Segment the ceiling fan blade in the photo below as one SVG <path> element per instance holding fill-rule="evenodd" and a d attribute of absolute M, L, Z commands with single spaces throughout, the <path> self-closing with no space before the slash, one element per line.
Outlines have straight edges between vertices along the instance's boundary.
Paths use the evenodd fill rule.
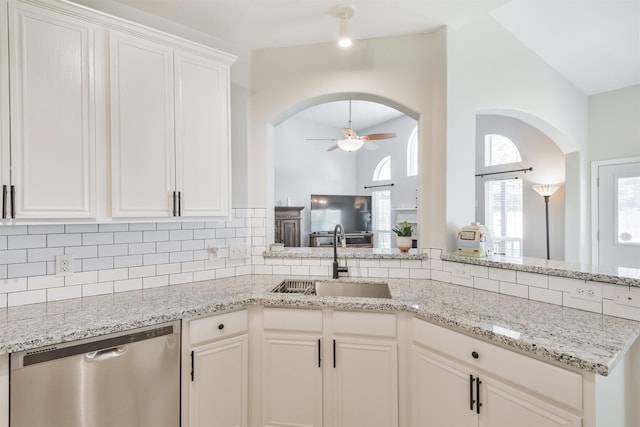
<path fill-rule="evenodd" d="M 396 133 L 378 133 L 374 134 L 364 135 L 360 136 L 360 139 L 367 140 L 378 140 L 394 138 L 396 137 Z"/>
<path fill-rule="evenodd" d="M 340 147 L 336 144 L 330 147 L 326 150 L 328 152 L 333 151 L 339 148 Z"/>
<path fill-rule="evenodd" d="M 349 138 L 354 139 L 358 137 L 355 131 L 350 128 L 343 128 L 343 134 L 345 138 Z"/>
<path fill-rule="evenodd" d="M 378 148 L 378 147 L 375 143 L 365 140 L 362 148 L 366 150 L 377 150 Z"/>

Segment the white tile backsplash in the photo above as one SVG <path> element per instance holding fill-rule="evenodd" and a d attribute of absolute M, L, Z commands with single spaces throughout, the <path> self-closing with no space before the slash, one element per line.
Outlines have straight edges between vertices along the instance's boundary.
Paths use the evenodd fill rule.
<path fill-rule="evenodd" d="M 235 218 L 228 220 L 179 222 L 175 220 L 153 223 L 73 224 L 63 225 L 0 226 L 0 308 L 84 296 L 98 295 L 247 274 L 261 274 L 330 276 L 332 260 L 307 258 L 264 258 L 260 255 L 266 249 L 266 208 L 234 209 Z M 451 275 L 459 263 L 442 262 L 440 248 L 427 248 L 423 252 L 429 254 L 429 259 L 421 260 L 374 259 L 347 259 L 349 273 L 344 276 L 383 279 L 430 279 L 543 302 L 633 319 L 640 320 L 640 307 L 625 304 L 618 294 L 625 291 L 640 301 L 640 289 L 567 278 L 468 264 L 469 277 Z M 54 256 L 64 254 L 74 254 L 74 275 L 58 277 L 54 275 Z M 250 259 L 229 260 L 228 245 L 232 243 L 248 243 L 252 255 Z M 210 261 L 208 247 L 218 247 L 218 257 Z M 578 287 L 583 288 L 588 295 L 576 295 Z"/>

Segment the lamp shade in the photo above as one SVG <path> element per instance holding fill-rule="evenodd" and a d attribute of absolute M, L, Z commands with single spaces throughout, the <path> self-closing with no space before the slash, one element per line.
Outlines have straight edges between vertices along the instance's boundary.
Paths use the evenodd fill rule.
<path fill-rule="evenodd" d="M 364 143 L 364 141 L 360 139 L 356 138 L 346 138 L 338 141 L 337 142 L 338 147 L 344 151 L 351 152 L 356 151 L 362 147 Z"/>
<path fill-rule="evenodd" d="M 534 191 L 535 191 L 542 196 L 550 196 L 554 194 L 561 186 L 561 184 L 534 184 L 532 187 Z"/>

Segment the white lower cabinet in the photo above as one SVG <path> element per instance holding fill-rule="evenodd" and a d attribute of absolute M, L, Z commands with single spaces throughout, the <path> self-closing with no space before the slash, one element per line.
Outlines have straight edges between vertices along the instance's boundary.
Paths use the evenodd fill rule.
<path fill-rule="evenodd" d="M 263 317 L 262 364 L 262 425 L 269 426 L 394 426 L 398 424 L 398 394 L 396 324 L 394 314 L 340 312 L 271 308 L 265 308 Z"/>
<path fill-rule="evenodd" d="M 392 314 L 372 313 L 359 313 L 339 311 L 333 314 L 333 345 L 335 349 L 331 371 L 333 385 L 332 390 L 332 411 L 333 421 L 330 425 L 346 427 L 365 426 L 386 426 L 390 427 L 398 425 L 398 354 L 396 338 L 396 316 Z"/>
<path fill-rule="evenodd" d="M 183 425 L 207 427 L 238 426 L 248 426 L 248 343 L 247 312 L 243 310 L 191 321 L 185 328 L 189 345 L 183 365 L 183 391 L 185 379 L 187 382 L 188 397 L 183 395 L 189 403 L 183 402 Z"/>
<path fill-rule="evenodd" d="M 263 413 L 264 425 L 273 426 L 322 426 L 322 414 L 322 370 L 319 364 L 319 335 L 291 334 L 282 333 L 278 334 L 265 333 L 263 340 Z"/>
<path fill-rule="evenodd" d="M 582 426 L 582 377 L 577 374 L 422 321 L 413 319 L 412 378 L 412 425 L 429 427 L 464 426 L 507 427 L 512 426 L 527 427 Z"/>

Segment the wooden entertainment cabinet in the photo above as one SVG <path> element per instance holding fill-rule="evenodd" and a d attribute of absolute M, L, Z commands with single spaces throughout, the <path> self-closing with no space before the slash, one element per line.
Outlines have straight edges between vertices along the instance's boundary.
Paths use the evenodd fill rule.
<path fill-rule="evenodd" d="M 345 233 L 346 246 L 353 248 L 374 248 L 374 234 L 369 232 L 361 232 L 359 233 Z M 328 247 L 333 246 L 333 233 L 311 233 L 309 236 L 309 247 Z M 340 240 L 337 245 L 341 245 Z"/>

